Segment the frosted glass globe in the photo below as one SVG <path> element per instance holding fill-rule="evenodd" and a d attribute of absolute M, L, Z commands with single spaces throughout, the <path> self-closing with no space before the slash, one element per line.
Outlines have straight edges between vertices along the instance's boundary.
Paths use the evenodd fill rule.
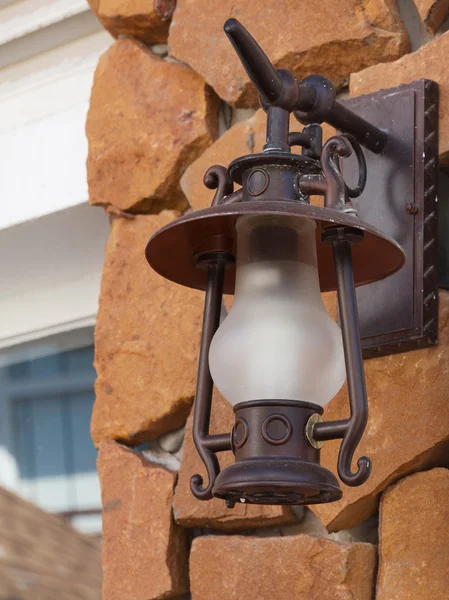
<path fill-rule="evenodd" d="M 294 218 L 263 216 L 241 216 L 237 223 L 237 266 L 235 296 L 230 312 L 213 337 L 209 355 L 209 364 L 212 377 L 219 391 L 232 404 L 253 400 L 287 399 L 310 402 L 323 406 L 338 392 L 346 377 L 341 330 L 325 309 L 320 292 L 316 260 L 315 222 L 302 217 Z"/>

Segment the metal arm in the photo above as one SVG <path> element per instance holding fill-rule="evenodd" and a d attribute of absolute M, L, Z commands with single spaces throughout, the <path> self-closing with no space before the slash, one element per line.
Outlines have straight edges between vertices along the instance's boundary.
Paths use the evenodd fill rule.
<path fill-rule="evenodd" d="M 366 457 L 359 458 L 357 462 L 358 470 L 353 474 L 351 470 L 351 464 L 354 453 L 363 435 L 368 419 L 368 407 L 362 354 L 361 350 L 357 303 L 355 292 L 352 261 L 351 242 L 344 239 L 333 241 L 334 258 L 336 271 L 340 313 L 343 335 L 343 341 L 347 374 L 351 416 L 340 448 L 338 462 L 338 470 L 341 480 L 349 486 L 358 486 L 365 482 L 371 473 L 371 461 Z"/>
<path fill-rule="evenodd" d="M 303 124 L 318 123 L 326 122 L 343 132 L 351 134 L 363 145 L 372 151 L 377 153 L 381 152 L 387 140 L 387 134 L 335 101 L 335 92 L 331 83 L 326 78 L 316 75 L 310 76 L 299 82 L 291 72 L 284 70 L 276 70 L 264 52 L 256 41 L 238 20 L 232 18 L 227 20 L 224 26 L 224 30 L 237 53 L 249 77 L 259 92 L 261 105 L 267 111 L 272 105 L 294 113 L 296 118 Z"/>
<path fill-rule="evenodd" d="M 351 243 L 363 239 L 363 234 L 357 230 L 346 228 L 335 227 L 325 230 L 322 236 L 324 241 L 332 243 L 334 255 L 342 333 L 346 367 L 350 405 L 350 418 L 346 420 L 318 423 L 314 426 L 313 437 L 318 441 L 342 438 L 338 460 L 338 471 L 340 479 L 348 486 L 357 486 L 363 484 L 369 477 L 372 465 L 370 459 L 364 456 L 357 460 L 358 469 L 354 474 L 351 470 L 353 456 L 365 430 L 368 418 L 368 410 L 363 361 L 360 342 L 360 336 L 357 305 L 353 273 Z"/>
<path fill-rule="evenodd" d="M 208 480 L 207 486 L 203 486 L 203 477 L 198 474 L 192 476 L 190 482 L 191 491 L 198 500 L 208 500 L 212 498 L 212 489 L 220 469 L 215 452 L 231 450 L 230 434 L 209 435 L 213 382 L 210 374 L 208 358 L 210 345 L 213 337 L 220 324 L 221 307 L 226 264 L 233 258 L 222 251 L 205 255 L 199 256 L 199 268 L 208 268 L 208 274 L 203 321 L 203 327 L 198 368 L 197 388 L 194 404 L 193 439 L 198 452 L 207 470 Z"/>

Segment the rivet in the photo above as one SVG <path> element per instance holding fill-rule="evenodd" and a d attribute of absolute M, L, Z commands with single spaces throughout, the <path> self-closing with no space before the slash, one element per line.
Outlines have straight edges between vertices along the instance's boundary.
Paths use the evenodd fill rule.
<path fill-rule="evenodd" d="M 418 206 L 415 204 L 411 203 L 407 203 L 405 206 L 405 209 L 408 214 L 416 214 L 418 211 Z"/>
<path fill-rule="evenodd" d="M 252 196 L 256 196 L 261 194 L 265 191 L 267 187 L 269 182 L 269 178 L 268 173 L 261 169 L 256 169 L 251 172 L 248 178 L 247 183 L 247 187 L 248 193 Z"/>
<path fill-rule="evenodd" d="M 324 445 L 324 441 L 318 441 L 315 439 L 313 434 L 315 425 L 322 421 L 322 417 L 317 413 L 313 413 L 310 417 L 306 424 L 305 433 L 307 439 L 311 446 L 316 449 L 321 449 Z"/>
<path fill-rule="evenodd" d="M 266 442 L 272 445 L 282 445 L 289 441 L 291 437 L 292 433 L 292 426 L 288 418 L 281 414 L 276 413 L 272 414 L 266 418 L 262 425 L 262 436 Z M 276 438 L 269 434 L 268 428 L 272 423 L 279 424 L 283 425 L 284 431 L 280 438 Z"/>
<path fill-rule="evenodd" d="M 236 449 L 239 449 L 244 446 L 248 438 L 249 432 L 249 427 L 247 421 L 241 416 L 236 422 L 233 428 L 232 437 L 233 444 Z"/>

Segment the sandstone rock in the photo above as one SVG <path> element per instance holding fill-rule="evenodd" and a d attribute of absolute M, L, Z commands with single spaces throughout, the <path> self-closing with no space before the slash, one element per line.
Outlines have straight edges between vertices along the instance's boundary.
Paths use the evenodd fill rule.
<path fill-rule="evenodd" d="M 247 600 L 372 600 L 376 554 L 375 547 L 368 544 L 343 544 L 304 535 L 276 538 L 260 538 L 236 536 L 217 536 L 199 537 L 193 541 L 190 562 L 190 575 L 192 600 L 210 600 L 214 598 L 225 600 L 240 598 Z"/>
<path fill-rule="evenodd" d="M 365 455 L 371 458 L 373 466 L 372 474 L 363 486 L 351 488 L 343 485 L 343 498 L 338 502 L 311 507 L 331 531 L 351 528 L 364 520 L 377 509 L 380 493 L 389 485 L 407 474 L 432 466 L 446 465 L 449 447 L 449 407 L 447 401 L 449 394 L 449 292 L 440 290 L 440 305 L 439 346 L 365 361 L 365 370 L 369 407 L 369 419 L 366 431 L 356 453 L 355 458 Z M 348 416 L 349 412 L 346 389 L 344 388 L 329 405 L 324 416 L 325 420 L 338 419 Z M 322 464 L 335 472 L 340 441 L 326 442 L 322 452 Z"/>
<path fill-rule="evenodd" d="M 446 67 L 446 58 L 449 52 L 449 31 L 440 37 L 430 42 L 417 51 L 402 58 L 393 63 L 374 66 L 352 75 L 350 79 L 350 88 L 352 97 L 399 85 L 423 78 L 436 81 L 439 85 L 439 113 L 440 117 L 439 126 L 439 142 L 440 158 L 445 164 L 449 164 L 449 73 Z"/>
<path fill-rule="evenodd" d="M 435 33 L 443 23 L 449 14 L 449 0 L 414 0 L 420 16 L 427 29 L 432 33 Z"/>
<path fill-rule="evenodd" d="M 103 438 L 113 438 L 134 445 L 157 437 L 182 426 L 186 419 L 195 393 L 197 362 L 201 332 L 204 294 L 167 281 L 150 268 L 144 256 L 145 245 L 152 233 L 173 219 L 177 214 L 165 211 L 157 216 L 136 216 L 131 219 L 113 218 L 110 237 L 107 244 L 95 338 L 95 364 L 98 376 L 95 387 L 96 395 L 92 421 L 92 437 L 97 445 Z"/>
<path fill-rule="evenodd" d="M 171 507 L 175 475 L 146 461 L 136 453 L 111 441 L 102 441 L 97 465 L 101 482 L 103 510 L 103 600 L 153 600 L 176 596 L 188 590 L 187 571 L 187 546 L 183 530 L 173 522 Z"/>
<path fill-rule="evenodd" d="M 380 519 L 380 559 L 376 600 L 430 600 L 447 597 L 449 584 L 449 556 L 447 550 L 449 543 L 449 506 L 447 500 L 449 493 L 449 471 L 445 469 L 435 469 L 428 472 L 420 473 L 410 476 L 388 490 L 382 497 Z"/>
<path fill-rule="evenodd" d="M 203 183 L 204 174 L 210 166 L 217 164 L 228 166 L 231 161 L 240 156 L 252 153 L 262 152 L 266 139 L 266 114 L 261 109 L 252 117 L 234 125 L 228 130 L 216 141 L 197 159 L 188 167 L 181 179 L 181 188 L 194 210 L 210 207 L 215 191 L 205 187 Z M 335 134 L 335 130 L 324 123 L 323 128 L 323 141 Z M 303 127 L 292 115 L 290 122 L 290 131 L 301 131 Z M 323 197 L 312 199 L 312 203 L 323 204 Z M 300 148 L 294 148 L 294 151 L 300 153 Z"/>
<path fill-rule="evenodd" d="M 318 14 L 316 4 L 307 0 L 285 0 L 267 3 L 243 0 L 237 4 L 229 0 L 214 3 L 212 10 L 209 0 L 178 0 L 169 33 L 169 44 L 171 56 L 189 65 L 203 77 L 228 104 L 239 106 L 257 106 L 257 95 L 223 30 L 223 25 L 227 18 L 236 17 L 247 27 L 267 53 L 275 66 L 293 71 L 299 79 L 316 72 L 329 78 L 337 87 L 341 86 L 350 73 L 370 65 L 396 59 L 408 50 L 407 34 L 393 2 L 389 0 L 350 0 L 346 2 L 335 2 L 328 0 L 320 2 Z"/>
<path fill-rule="evenodd" d="M 205 187 L 203 183 L 204 174 L 210 166 L 217 164 L 226 166 L 237 157 L 256 152 L 261 152 L 265 143 L 266 123 L 266 116 L 263 110 L 259 110 L 254 116 L 233 126 L 228 130 L 217 140 L 197 159 L 189 166 L 181 179 L 181 188 L 194 210 L 210 207 L 215 191 Z"/>
<path fill-rule="evenodd" d="M 87 165 L 90 203 L 97 205 L 111 205 L 123 211 L 138 212 L 158 212 L 163 208 L 186 209 L 187 203 L 179 187 L 179 175 L 216 138 L 217 120 L 217 103 L 215 97 L 199 76 L 187 67 L 160 59 L 143 45 L 130 39 L 120 39 L 103 54 L 96 69 L 86 128 L 89 144 Z"/>
<path fill-rule="evenodd" d="M 103 25 L 114 37 L 125 36 L 133 37 L 149 44 L 161 43 L 167 40 L 170 21 L 176 4 L 176 0 L 88 0 L 92 10 Z"/>
<path fill-rule="evenodd" d="M 287 507 L 238 504 L 232 509 L 227 509 L 224 500 L 214 498 L 209 501 L 199 501 L 192 494 L 190 490 L 190 479 L 192 475 L 200 473 L 207 482 L 206 471 L 193 443 L 192 432 L 193 413 L 187 422 L 180 473 L 174 499 L 174 513 L 176 522 L 184 527 L 206 527 L 218 530 L 244 529 L 255 527 L 292 523 L 296 520 L 293 512 Z M 212 405 L 211 428 L 211 434 L 230 432 L 234 421 L 232 406 L 215 391 Z M 231 452 L 217 454 L 222 468 L 231 465 L 234 459 Z"/>

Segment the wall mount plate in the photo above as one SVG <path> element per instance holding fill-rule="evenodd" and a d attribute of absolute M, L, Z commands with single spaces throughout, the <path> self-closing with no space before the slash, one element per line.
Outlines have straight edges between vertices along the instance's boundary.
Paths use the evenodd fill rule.
<path fill-rule="evenodd" d="M 367 166 L 368 177 L 365 190 L 354 202 L 360 217 L 390 235 L 400 243 L 406 254 L 406 265 L 396 274 L 384 280 L 357 288 L 363 356 L 369 358 L 436 345 L 438 337 L 437 223 L 438 183 L 438 86 L 434 81 L 419 80 L 411 83 L 344 101 L 345 106 L 381 129 L 388 132 L 389 140 L 380 155 L 363 148 Z M 358 173 L 355 158 L 341 160 L 343 174 L 348 184 L 352 185 L 357 181 Z"/>

